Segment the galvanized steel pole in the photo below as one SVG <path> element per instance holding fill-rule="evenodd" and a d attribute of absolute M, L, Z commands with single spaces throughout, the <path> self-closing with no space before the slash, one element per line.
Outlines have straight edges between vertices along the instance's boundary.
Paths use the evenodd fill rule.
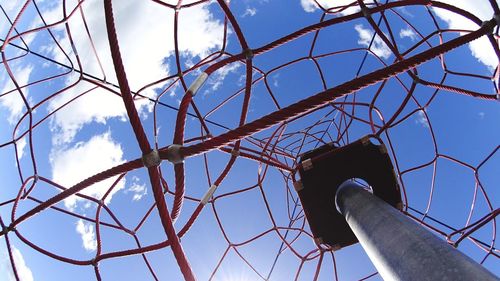
<path fill-rule="evenodd" d="M 339 212 L 343 215 L 364 249 L 384 280 L 500 280 L 486 269 L 404 215 L 399 211 L 372 194 L 356 183 L 350 180 L 343 183 L 337 191 L 335 201 Z"/>

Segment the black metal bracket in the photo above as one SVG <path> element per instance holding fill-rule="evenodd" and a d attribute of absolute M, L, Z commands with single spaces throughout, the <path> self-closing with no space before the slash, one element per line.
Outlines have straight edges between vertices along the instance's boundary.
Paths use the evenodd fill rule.
<path fill-rule="evenodd" d="M 344 181 L 357 178 L 364 180 L 372 187 L 373 194 L 380 198 L 392 206 L 401 210 L 402 204 L 400 190 L 393 166 L 384 144 L 378 144 L 371 136 L 365 136 L 359 140 L 342 147 L 337 147 L 331 143 L 305 153 L 300 157 L 299 166 L 300 182 L 295 183 L 295 188 L 299 196 L 304 211 L 315 240 L 319 244 L 328 244 L 335 250 L 357 243 L 357 239 L 342 215 L 337 212 L 335 204 L 335 195 L 338 188 Z"/>

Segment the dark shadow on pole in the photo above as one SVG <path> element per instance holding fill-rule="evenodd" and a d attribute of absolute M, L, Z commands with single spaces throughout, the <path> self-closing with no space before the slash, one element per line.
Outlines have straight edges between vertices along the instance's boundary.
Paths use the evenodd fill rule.
<path fill-rule="evenodd" d="M 364 249 L 384 280 L 500 280 L 494 275 L 483 267 L 412 220 L 399 211 L 372 194 L 354 181 L 349 180 L 341 184 L 336 194 L 335 202 L 338 210 L 344 217 Z"/>

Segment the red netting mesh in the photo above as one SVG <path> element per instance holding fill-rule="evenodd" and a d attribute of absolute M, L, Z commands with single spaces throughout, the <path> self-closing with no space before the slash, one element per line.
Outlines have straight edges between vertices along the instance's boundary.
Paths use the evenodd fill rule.
<path fill-rule="evenodd" d="M 293 23 L 277 32 L 272 22 L 251 22 L 236 9 L 241 3 L 205 0 L 174 3 L 154 0 L 145 2 L 165 14 L 165 34 L 154 34 L 154 39 L 168 41 L 172 51 L 164 55 L 169 71 L 158 76 L 140 63 L 151 47 L 144 34 L 130 27 L 148 14 L 124 14 L 107 0 L 102 2 L 63 1 L 56 13 L 49 16 L 37 1 L 25 1 L 17 11 L 8 13 L 6 4 L 2 4 L 2 70 L 4 89 L 0 96 L 4 109 L 19 98 L 18 115 L 4 116 L 2 123 L 2 194 L 0 198 L 2 237 L 15 280 L 21 278 L 18 255 L 21 248 L 28 266 L 42 265 L 68 273 L 67 269 L 101 280 L 133 275 L 132 270 L 146 279 L 188 279 L 241 280 L 274 279 L 369 279 L 378 275 L 358 245 L 336 252 L 323 245 L 315 245 L 293 186 L 298 155 L 330 141 L 342 146 L 370 133 L 388 146 L 402 189 L 404 213 L 489 268 L 498 265 L 499 250 L 495 246 L 498 205 L 498 68 L 487 68 L 472 57 L 466 44 L 479 38 L 499 58 L 496 20 L 482 22 L 476 15 L 442 2 L 418 0 L 354 2 L 328 8 L 312 2 L 320 10 L 306 26 Z M 114 114 L 74 126 L 88 140 L 98 133 L 88 123 L 106 127 L 108 140 L 113 137 L 130 160 L 116 161 L 88 177 L 70 184 L 58 180 L 56 167 L 72 174 L 79 173 L 54 164 L 58 152 L 87 147 L 84 141 L 65 143 L 54 138 L 60 118 L 111 107 L 111 103 L 124 104 L 126 115 Z M 183 28 L 184 21 L 195 9 L 211 12 L 210 19 L 220 25 L 220 42 L 199 53 L 180 45 L 195 31 Z M 436 9 L 473 22 L 474 30 L 450 29 L 436 14 Z M 148 188 L 131 201 L 114 194 L 124 182 L 140 182 Z M 163 162 L 145 169 L 141 156 L 150 154 L 156 148 Z M 82 248 L 74 227 L 76 222 L 78 231 L 90 235 L 91 250 Z M 106 36 L 102 41 L 90 18 L 101 17 Z M 108 178 L 100 194 L 85 191 Z M 44 39 L 45 49 L 29 45 L 34 36 Z M 480 4 L 499 14 L 498 4 L 492 0 Z M 142 48 L 131 50 L 126 37 L 132 35 Z M 41 69 L 26 80 L 21 68 Z M 131 25 L 117 30 L 115 24 L 126 17 Z M 96 92 L 104 107 L 85 98 Z M 270 3 L 275 14 L 286 13 L 285 7 Z M 87 155 L 81 151 L 65 158 L 68 162 Z M 398 35 L 402 26 L 411 32 L 410 39 Z M 136 60 L 134 65 L 124 63 L 132 53 Z M 101 146 L 93 152 L 105 154 L 109 147 Z M 133 82 L 143 72 L 148 79 Z M 363 34 L 369 37 L 365 43 L 357 37 Z M 58 117 L 67 108 L 74 112 Z M 83 102 L 84 112 L 74 109 Z M 276 26 L 285 24 L 275 17 Z"/>

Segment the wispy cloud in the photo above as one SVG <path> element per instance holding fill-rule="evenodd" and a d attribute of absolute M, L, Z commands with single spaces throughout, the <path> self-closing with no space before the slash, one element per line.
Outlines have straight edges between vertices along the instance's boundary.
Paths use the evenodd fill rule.
<path fill-rule="evenodd" d="M 413 41 L 417 38 L 417 34 L 411 29 L 409 28 L 405 28 L 407 29 L 401 29 L 399 34 L 400 38 L 408 38 L 412 40 Z"/>
<path fill-rule="evenodd" d="M 280 74 L 278 73 L 272 76 L 272 82 L 273 86 L 277 88 L 278 86 L 279 88 L 279 80 Z"/>
<path fill-rule="evenodd" d="M 2 94 L 11 91 L 13 91 L 4 96 L 0 97 L 0 106 L 8 110 L 9 114 L 7 121 L 11 124 L 16 124 L 19 118 L 25 110 L 25 106 L 24 102 L 11 79 L 5 74 L 0 77 L 0 82 L 1 88 L 0 93 Z M 13 74 L 19 86 L 21 87 L 27 84 L 30 76 L 33 70 L 33 66 L 29 65 L 23 66 L 18 65 L 13 67 Z M 22 90 L 25 97 L 28 97 L 28 88 L 23 88 Z"/>
<path fill-rule="evenodd" d="M 23 255 L 20 250 L 13 246 L 11 248 L 12 250 L 13 258 L 16 268 L 17 273 L 20 281 L 33 281 L 34 279 L 32 272 L 30 268 L 26 263 Z M 6 249 L 3 245 L 0 248 L 2 255 L 0 255 L 0 279 L 10 281 L 16 281 L 9 257 Z"/>
<path fill-rule="evenodd" d="M 147 195 L 147 189 L 145 184 L 143 182 L 141 185 L 139 177 L 133 176 L 132 179 L 132 183 L 129 188 L 124 192 L 127 193 L 131 193 L 133 194 L 132 199 L 134 201 L 139 201 L 143 196 Z"/>
<path fill-rule="evenodd" d="M 257 11 L 257 9 L 256 8 L 252 8 L 248 7 L 242 15 L 242 17 L 246 17 L 249 16 L 251 17 L 256 15 Z"/>
<path fill-rule="evenodd" d="M 388 47 L 382 39 L 376 34 L 373 42 L 371 45 L 370 50 L 375 54 L 380 57 L 385 59 L 389 58 L 392 54 L 391 50 Z M 365 29 L 362 24 L 355 25 L 355 29 L 358 33 L 359 37 L 358 44 L 363 45 L 361 46 L 369 47 L 373 37 L 374 33 L 371 29 Z"/>
<path fill-rule="evenodd" d="M 27 142 L 26 137 L 24 137 L 20 139 L 16 142 L 17 153 L 20 160 L 24 155 L 25 149 Z"/>
<path fill-rule="evenodd" d="M 415 123 L 424 127 L 428 128 L 429 126 L 429 122 L 424 112 L 422 111 L 418 111 L 417 114 L 415 121 Z"/>
<path fill-rule="evenodd" d="M 242 65 L 237 62 L 225 66 L 219 69 L 213 73 L 210 77 L 207 82 L 207 84 L 211 86 L 212 91 L 218 90 L 222 85 L 227 75 L 231 74 L 232 73 L 237 73 L 239 69 Z"/>
<path fill-rule="evenodd" d="M 94 225 L 91 224 L 83 221 L 82 219 L 78 219 L 76 227 L 76 231 L 80 234 L 82 240 L 82 244 L 85 250 L 90 251 L 95 251 L 97 248 L 97 244 L 96 237 L 94 229 Z"/>

